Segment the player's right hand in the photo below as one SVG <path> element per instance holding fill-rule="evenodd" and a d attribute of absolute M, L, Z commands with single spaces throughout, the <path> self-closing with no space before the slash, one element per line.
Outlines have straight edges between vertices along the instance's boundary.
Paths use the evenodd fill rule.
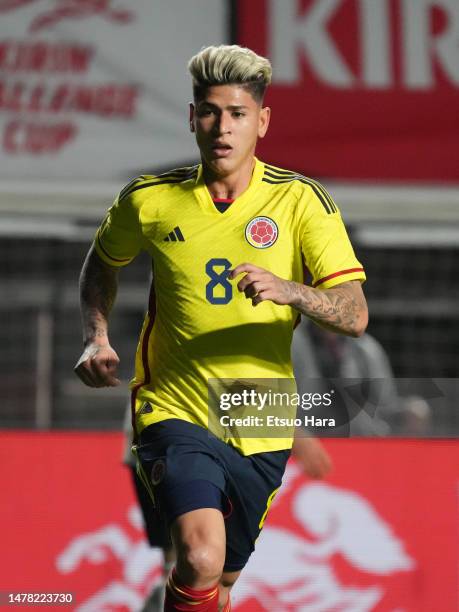
<path fill-rule="evenodd" d="M 78 361 L 74 369 L 75 373 L 87 386 L 100 388 L 101 387 L 109 387 L 118 386 L 121 382 L 117 377 L 117 369 L 120 361 L 118 356 L 109 344 L 102 345 L 96 343 L 92 343 L 87 346 Z"/>

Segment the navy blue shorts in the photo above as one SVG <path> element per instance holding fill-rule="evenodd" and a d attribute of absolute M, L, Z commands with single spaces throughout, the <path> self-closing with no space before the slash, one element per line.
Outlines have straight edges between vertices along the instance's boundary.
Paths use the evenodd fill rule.
<path fill-rule="evenodd" d="M 254 549 L 255 542 L 262 528 L 269 507 L 281 483 L 290 451 L 284 450 L 244 456 L 231 446 L 215 437 L 202 427 L 177 419 L 169 419 L 145 428 L 140 434 L 136 453 L 139 460 L 140 476 L 152 495 L 157 516 L 169 525 L 180 515 L 193 510 L 210 507 L 220 509 L 224 515 L 226 531 L 226 548 L 225 571 L 237 571 L 244 567 Z"/>
<path fill-rule="evenodd" d="M 136 496 L 142 512 L 146 536 L 151 547 L 157 547 L 163 549 L 167 549 L 172 547 L 169 530 L 165 521 L 164 517 L 159 516 L 154 507 L 150 496 L 141 479 L 138 475 L 136 469 L 130 464 L 128 468 L 131 474 L 133 484 L 136 492 Z"/>

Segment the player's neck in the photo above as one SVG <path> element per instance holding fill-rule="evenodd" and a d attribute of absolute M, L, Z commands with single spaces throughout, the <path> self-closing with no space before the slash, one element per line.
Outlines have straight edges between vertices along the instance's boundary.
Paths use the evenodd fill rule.
<path fill-rule="evenodd" d="M 232 173 L 224 176 L 215 174 L 210 168 L 204 165 L 203 168 L 204 181 L 210 194 L 213 199 L 235 199 L 243 193 L 248 187 L 250 183 L 255 165 L 255 158 L 251 158 L 248 162 Z"/>

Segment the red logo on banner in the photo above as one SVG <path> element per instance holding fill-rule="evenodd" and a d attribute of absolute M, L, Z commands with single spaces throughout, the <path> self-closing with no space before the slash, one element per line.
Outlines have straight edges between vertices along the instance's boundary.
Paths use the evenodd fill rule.
<path fill-rule="evenodd" d="M 112 0 L 56 0 L 56 5 L 53 9 L 36 16 L 31 23 L 28 29 L 29 32 L 36 32 L 53 26 L 63 20 L 72 19 L 79 19 L 96 16 L 101 16 L 109 20 L 122 24 L 128 23 L 133 20 L 134 16 L 132 11 L 125 9 L 118 9 L 111 6 L 113 4 Z M 17 9 L 38 0 L 0 0 L 0 12 L 5 12 Z"/>
<path fill-rule="evenodd" d="M 17 9 L 23 7 L 23 6 L 31 3 L 37 1 L 35 0 L 0 0 L 0 12 L 5 12 Z"/>
<path fill-rule="evenodd" d="M 158 549 L 151 549 L 143 537 L 143 519 L 138 506 L 131 506 L 127 513 L 129 527 L 135 529 L 135 538 L 131 537 L 130 530 L 124 525 L 115 523 L 107 524 L 92 532 L 76 534 L 56 559 L 56 567 L 58 572 L 65 575 L 72 574 L 76 585 L 79 581 L 84 581 L 92 566 L 104 565 L 108 577 L 103 584 L 84 601 L 78 601 L 79 605 L 76 609 L 82 611 L 114 609 L 139 610 L 147 594 L 162 576 L 162 552 Z"/>
<path fill-rule="evenodd" d="M 254 599 L 259 610 L 281 610 L 285 612 L 297 612 L 301 610 L 355 610 L 370 612 L 378 608 L 397 581 L 396 574 L 411 572 L 417 564 L 407 553 L 403 542 L 367 499 L 353 491 L 332 486 L 326 483 L 306 483 L 290 465 L 269 520 L 257 544 L 256 552 L 242 573 L 235 587 L 236 610 L 254 609 Z M 279 514 L 293 516 L 287 528 L 276 520 Z M 396 600 L 391 600 L 391 604 L 403 607 L 406 601 L 403 596 Z"/>
<path fill-rule="evenodd" d="M 30 36 L 25 40 L 10 38 L 0 41 L 0 110 L 11 115 L 2 126 L 0 145 L 8 156 L 28 155 L 39 156 L 55 155 L 73 143 L 82 132 L 76 120 L 78 115 L 90 115 L 124 120 L 135 116 L 139 87 L 133 83 L 108 82 L 96 83 L 87 76 L 96 59 L 98 47 L 82 42 L 46 40 L 46 34 L 42 34 L 39 41 Z M 20 9 L 35 2 L 28 27 L 29 34 L 43 31 L 65 20 L 80 20 L 95 17 L 102 17 L 106 20 L 124 25 L 134 20 L 134 11 L 113 6 L 113 0 L 57 0 L 45 3 L 49 10 L 43 10 L 39 0 L 0 0 L 0 14 Z M 39 75 L 39 80 L 29 78 L 30 72 Z M 67 75 L 77 75 L 79 79 L 69 79 Z M 62 79 L 56 82 L 55 75 L 62 75 Z M 21 80 L 20 73 L 28 73 Z M 14 15 L 13 22 L 20 19 Z"/>

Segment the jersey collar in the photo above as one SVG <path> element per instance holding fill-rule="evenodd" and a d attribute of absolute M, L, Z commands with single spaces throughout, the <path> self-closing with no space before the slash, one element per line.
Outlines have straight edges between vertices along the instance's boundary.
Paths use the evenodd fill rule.
<path fill-rule="evenodd" d="M 226 210 L 223 216 L 216 208 L 209 192 L 203 178 L 203 169 L 202 164 L 199 164 L 198 169 L 198 173 L 194 190 L 196 197 L 204 209 L 221 217 L 229 215 L 234 210 L 242 205 L 253 197 L 253 194 L 261 184 L 261 181 L 264 174 L 264 164 L 255 157 L 255 165 L 250 182 L 246 190 L 239 196 L 235 199 L 227 211 Z"/>

